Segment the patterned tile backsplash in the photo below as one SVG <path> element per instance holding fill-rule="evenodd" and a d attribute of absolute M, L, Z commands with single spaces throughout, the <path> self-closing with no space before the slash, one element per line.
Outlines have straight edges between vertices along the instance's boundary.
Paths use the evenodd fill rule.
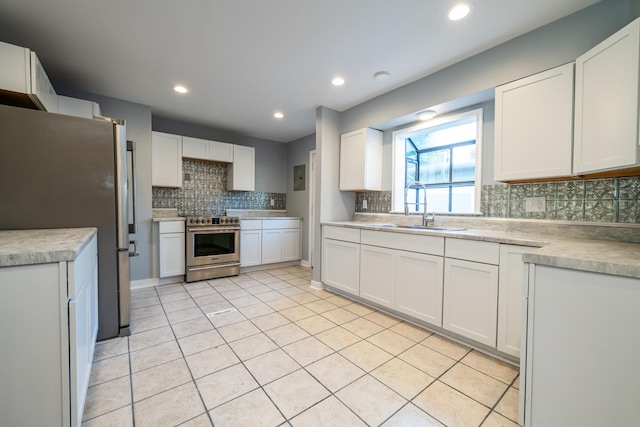
<path fill-rule="evenodd" d="M 640 177 L 625 177 L 621 178 L 593 179 L 516 184 L 505 184 L 483 185 L 481 195 L 481 210 L 485 217 L 517 218 L 620 223 L 640 223 Z M 368 192 L 356 194 L 356 212 L 387 213 L 391 210 L 391 192 Z M 526 197 L 545 197 L 546 210 L 542 212 L 525 212 Z M 363 198 L 368 201 L 367 209 L 362 209 Z"/>
<path fill-rule="evenodd" d="M 286 193 L 254 192 L 244 192 L 226 191 L 226 175 L 227 165 L 221 164 L 183 160 L 183 188 L 174 188 L 152 187 L 152 208 L 176 208 L 179 215 L 222 215 L 228 209 L 286 210 Z M 273 207 L 270 203 L 272 198 L 275 202 Z"/>

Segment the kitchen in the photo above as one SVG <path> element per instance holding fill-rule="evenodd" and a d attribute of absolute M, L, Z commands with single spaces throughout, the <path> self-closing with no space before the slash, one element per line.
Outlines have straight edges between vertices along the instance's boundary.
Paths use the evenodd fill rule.
<path fill-rule="evenodd" d="M 316 133 L 285 144 L 245 137 L 219 130 L 213 130 L 201 125 L 190 125 L 180 121 L 158 118 L 148 106 L 104 96 L 75 92 L 70 88 L 66 94 L 98 102 L 104 115 L 126 119 L 128 138 L 138 142 L 138 177 L 139 227 L 140 257 L 131 261 L 133 286 L 154 284 L 158 279 L 157 243 L 152 220 L 152 209 L 160 198 L 171 200 L 172 195 L 154 194 L 151 172 L 151 130 L 243 145 L 254 145 L 256 150 L 256 192 L 267 193 L 252 209 L 269 209 L 272 195 L 286 194 L 287 214 L 304 218 L 302 250 L 302 258 L 315 266 L 321 265 L 320 222 L 352 219 L 356 210 L 361 210 L 362 193 L 347 193 L 338 191 L 339 138 L 340 134 L 365 127 L 376 127 L 401 115 L 408 115 L 423 109 L 482 92 L 489 88 L 539 72 L 573 60 L 625 25 L 638 15 L 636 2 L 606 1 L 595 5 L 579 13 L 467 59 L 395 91 L 339 113 L 327 107 L 319 107 L 316 112 Z M 316 230 L 313 234 L 315 247 L 309 251 L 307 226 L 309 218 L 307 192 L 293 192 L 292 167 L 305 163 L 309 171 L 309 150 L 317 150 L 318 165 L 316 195 Z M 483 186 L 499 185 L 493 180 L 492 129 L 491 102 L 485 100 L 485 122 Z M 391 188 L 391 160 L 383 164 L 384 187 L 388 192 Z M 385 159 L 391 159 L 391 141 L 386 140 L 383 146 Z M 313 270 L 313 281 L 321 281 L 319 267 Z M 367 198 L 384 197 L 371 193 Z M 272 170 L 282 170 L 282 174 L 273 174 Z M 313 260 L 308 259 L 313 251 Z"/>

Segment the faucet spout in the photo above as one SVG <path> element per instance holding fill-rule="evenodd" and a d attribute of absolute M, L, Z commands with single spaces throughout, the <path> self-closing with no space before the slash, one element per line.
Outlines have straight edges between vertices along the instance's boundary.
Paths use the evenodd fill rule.
<path fill-rule="evenodd" d="M 409 207 L 409 202 L 407 201 L 409 189 L 415 187 L 419 187 L 423 189 L 424 193 L 423 203 L 416 203 L 423 205 L 422 218 L 422 226 L 428 226 L 430 221 L 432 224 L 435 220 L 435 212 L 433 212 L 431 220 L 427 218 L 427 188 L 425 184 L 419 181 L 415 181 L 410 183 L 405 186 L 404 201 L 405 216 L 408 216 L 409 212 L 408 205 Z"/>

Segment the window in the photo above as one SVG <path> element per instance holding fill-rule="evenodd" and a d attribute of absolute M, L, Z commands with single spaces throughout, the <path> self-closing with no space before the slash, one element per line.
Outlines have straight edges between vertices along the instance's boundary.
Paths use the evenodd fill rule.
<path fill-rule="evenodd" d="M 422 202 L 426 191 L 428 211 L 462 213 L 480 212 L 479 201 L 481 179 L 481 136 L 482 110 L 475 110 L 394 132 L 394 156 L 393 211 L 402 213 L 405 209 L 405 188 L 408 212 L 423 212 Z M 415 181 L 420 184 L 412 185 Z"/>

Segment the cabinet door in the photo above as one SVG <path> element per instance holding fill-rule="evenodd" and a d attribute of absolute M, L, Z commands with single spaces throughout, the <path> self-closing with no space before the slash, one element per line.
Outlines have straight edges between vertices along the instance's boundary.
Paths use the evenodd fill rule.
<path fill-rule="evenodd" d="M 496 347 L 498 272 L 498 266 L 454 259 L 445 259 L 443 310 L 443 328 L 492 347 Z"/>
<path fill-rule="evenodd" d="M 262 263 L 265 264 L 278 262 L 282 262 L 282 230 L 262 230 Z"/>
<path fill-rule="evenodd" d="M 360 254 L 360 296 L 375 303 L 392 308 L 394 305 L 395 283 L 394 262 L 394 250 L 375 246 L 361 245 Z"/>
<path fill-rule="evenodd" d="M 574 64 L 571 63 L 495 88 L 495 146 L 494 179 L 502 181 L 569 176 L 571 175 L 572 152 Z"/>
<path fill-rule="evenodd" d="M 160 273 L 160 277 L 167 277 L 181 275 L 185 274 L 185 233 L 165 233 L 159 235 Z"/>
<path fill-rule="evenodd" d="M 522 254 L 531 250 L 531 248 L 501 244 L 500 249 L 499 284 L 498 299 L 498 316 L 497 349 L 513 356 L 520 357 L 522 314 L 522 295 L 524 268 L 524 264 L 522 260 Z"/>
<path fill-rule="evenodd" d="M 575 129 L 574 142 L 574 163 L 573 170 L 575 174 L 631 167 L 638 164 L 637 148 L 638 144 L 638 92 L 640 33 L 640 20 L 636 20 L 577 59 L 576 64 Z"/>
<path fill-rule="evenodd" d="M 234 146 L 235 145 L 216 141 L 209 141 L 209 148 L 208 159 L 212 161 L 228 163 L 232 163 L 234 159 Z"/>
<path fill-rule="evenodd" d="M 211 141 L 195 138 L 188 137 L 184 136 L 186 137 L 182 137 L 182 157 L 186 158 L 206 160 L 209 158 L 209 142 Z"/>
<path fill-rule="evenodd" d="M 341 135 L 340 154 L 340 190 L 346 191 L 369 190 L 379 191 L 382 187 L 382 132 L 372 129 L 366 128 Z"/>
<path fill-rule="evenodd" d="M 255 191 L 255 149 L 252 147 L 233 145 L 233 163 L 227 167 L 227 189 L 230 191 Z"/>
<path fill-rule="evenodd" d="M 182 187 L 182 136 L 167 134 L 156 132 L 152 132 L 152 185 L 164 187 Z"/>
<path fill-rule="evenodd" d="M 356 296 L 359 296 L 360 244 L 330 239 L 323 239 L 322 269 L 321 272 L 323 282 L 328 285 L 336 288 Z"/>
<path fill-rule="evenodd" d="M 603 426 L 607 425 L 636 426 L 640 417 L 639 393 L 640 373 L 637 368 L 637 362 L 640 358 L 640 340 L 637 327 L 640 323 L 640 279 L 545 266 L 534 265 L 530 279 L 528 328 L 527 332 L 525 398 L 525 426 Z"/>
<path fill-rule="evenodd" d="M 289 261 L 298 260 L 301 258 L 300 243 L 300 229 L 283 229 L 282 232 L 282 261 Z"/>
<path fill-rule="evenodd" d="M 396 310 L 439 327 L 442 325 L 443 279 L 444 262 L 442 257 L 402 251 L 398 251 L 396 257 L 395 280 L 395 306 Z"/>
<path fill-rule="evenodd" d="M 241 231 L 240 238 L 241 238 L 240 247 L 240 257 L 241 267 L 259 265 L 262 263 L 262 239 L 261 241 L 262 232 L 259 228 L 255 230 L 251 230 Z"/>
<path fill-rule="evenodd" d="M 58 95 L 58 114 L 61 114 L 86 118 L 91 119 L 96 115 L 96 110 L 100 110 L 97 103 L 85 100 L 63 96 Z"/>

